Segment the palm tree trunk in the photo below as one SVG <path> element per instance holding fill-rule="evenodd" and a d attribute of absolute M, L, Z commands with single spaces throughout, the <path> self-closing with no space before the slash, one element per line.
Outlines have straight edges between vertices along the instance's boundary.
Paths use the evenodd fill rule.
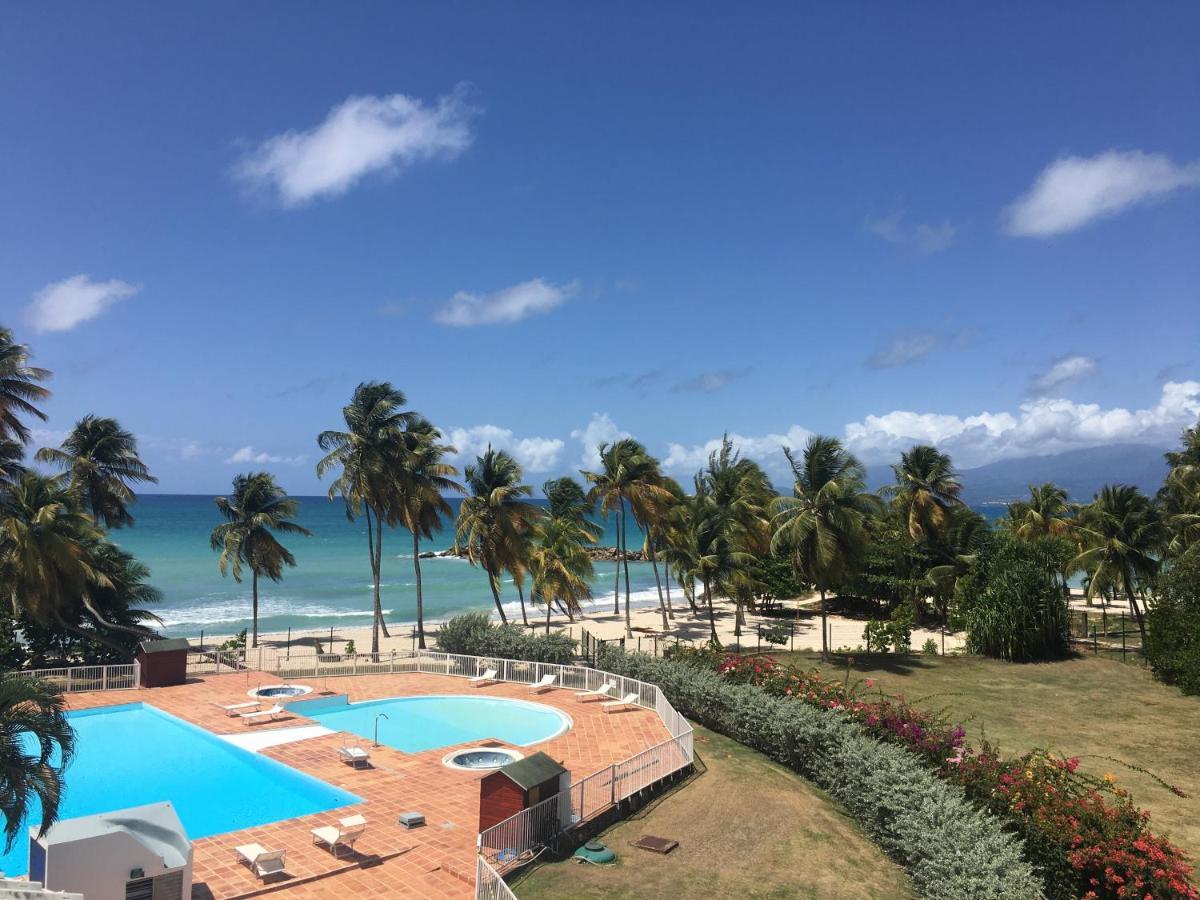
<path fill-rule="evenodd" d="M 824 588 L 820 588 L 820 609 L 822 633 L 822 654 L 823 658 L 827 658 L 829 653 L 827 621 L 826 592 Z"/>
<path fill-rule="evenodd" d="M 621 544 L 619 522 L 619 513 L 614 516 L 614 523 L 617 527 L 616 544 L 617 556 L 615 562 L 616 567 L 614 587 L 614 615 L 620 615 L 620 589 L 621 557 L 622 553 Z"/>
<path fill-rule="evenodd" d="M 706 575 L 703 579 L 709 617 L 711 642 L 715 645 L 719 645 L 716 627 L 712 593 L 709 579 Z"/>
<path fill-rule="evenodd" d="M 630 611 L 630 580 L 628 562 L 626 521 L 626 513 L 622 504 L 621 519 L 621 555 L 623 563 L 625 579 L 625 628 L 627 641 L 632 639 L 632 635 Z"/>
<path fill-rule="evenodd" d="M 251 648 L 256 648 L 258 645 L 258 618 L 259 608 L 258 585 L 258 574 L 256 570 L 252 570 L 252 621 Z"/>
<path fill-rule="evenodd" d="M 488 575 L 489 584 L 493 596 L 495 605 L 500 617 L 502 624 L 507 624 L 507 618 L 502 607 L 496 579 L 489 570 Z"/>
<path fill-rule="evenodd" d="M 670 589 L 670 582 L 671 578 L 669 565 L 664 565 L 664 571 L 665 576 L 663 580 L 665 584 L 665 588 L 666 604 L 669 618 L 674 620 L 675 616 L 672 604 Z M 656 562 L 652 559 L 654 564 L 656 579 L 658 578 L 658 572 Z"/>
<path fill-rule="evenodd" d="M 417 532 L 413 530 L 413 557 L 415 577 L 417 629 L 418 646 L 421 650 L 426 648 L 423 620 L 423 607 L 422 580 L 420 564 L 419 537 Z"/>
<path fill-rule="evenodd" d="M 522 583 L 514 577 L 514 582 L 517 588 L 519 596 L 522 618 L 524 626 L 528 628 L 529 624 L 526 612 L 526 609 Z"/>
<path fill-rule="evenodd" d="M 649 558 L 652 564 L 656 583 L 664 632 L 669 630 L 669 625 L 667 609 L 664 599 L 663 590 L 657 565 L 652 537 L 648 536 L 647 546 Z"/>
<path fill-rule="evenodd" d="M 379 617 L 378 612 L 380 608 L 379 583 L 379 574 L 374 546 L 374 536 L 371 507 L 369 504 L 364 504 L 367 528 L 369 556 L 373 585 L 372 630 L 372 652 L 377 654 L 379 645 Z"/>
<path fill-rule="evenodd" d="M 1132 585 L 1127 573 L 1125 573 L 1122 580 L 1124 584 L 1125 590 L 1130 607 L 1138 626 L 1140 634 L 1143 650 L 1146 648 L 1146 630 L 1143 615 L 1140 607 L 1136 600 Z"/>
<path fill-rule="evenodd" d="M 546 605 L 546 629 L 545 633 L 549 636 L 551 621 L 551 603 L 543 597 Z"/>
<path fill-rule="evenodd" d="M 375 565 L 376 575 L 375 602 L 375 610 L 383 636 L 390 638 L 390 634 L 383 616 L 380 593 L 381 585 L 382 539 L 382 517 L 377 513 L 376 518 L 376 540 L 375 545 L 376 561 Z"/>
<path fill-rule="evenodd" d="M 699 611 L 695 598 L 695 577 L 690 577 L 691 590 L 688 599 L 687 597 L 692 612 L 698 613 Z"/>

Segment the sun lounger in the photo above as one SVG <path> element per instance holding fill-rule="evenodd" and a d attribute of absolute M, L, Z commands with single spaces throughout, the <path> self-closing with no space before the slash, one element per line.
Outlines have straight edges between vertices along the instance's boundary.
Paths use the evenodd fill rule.
<path fill-rule="evenodd" d="M 262 704 L 258 701 L 242 702 L 230 704 L 222 704 L 214 701 L 213 705 L 224 711 L 227 716 L 234 717 L 250 711 L 258 710 Z"/>
<path fill-rule="evenodd" d="M 370 756 L 368 751 L 364 748 L 360 746 L 348 746 L 344 745 L 339 748 L 339 755 L 343 761 L 348 763 L 356 768 L 370 765 Z"/>
<path fill-rule="evenodd" d="M 247 726 L 262 721 L 272 721 L 279 715 L 284 713 L 283 707 L 277 704 L 267 709 L 253 712 L 239 714 Z"/>
<path fill-rule="evenodd" d="M 322 843 L 326 844 L 335 857 L 339 856 L 339 848 L 344 847 L 352 851 L 355 843 L 365 830 L 367 822 L 365 818 L 359 815 L 341 819 L 338 825 L 319 827 L 311 831 L 314 845 Z"/>
<path fill-rule="evenodd" d="M 551 687 L 556 678 L 555 674 L 547 674 L 528 687 L 531 692 L 540 692 Z"/>
<path fill-rule="evenodd" d="M 264 879 L 270 876 L 280 874 L 286 874 L 285 861 L 286 849 L 270 851 L 256 843 L 236 847 L 234 852 L 242 863 L 246 864 L 259 878 Z"/>
<path fill-rule="evenodd" d="M 578 692 L 574 695 L 578 702 L 592 702 L 600 700 L 612 700 L 612 692 L 616 687 L 615 683 L 610 681 L 606 681 L 597 689 L 588 691 Z"/>
<path fill-rule="evenodd" d="M 601 709 L 606 713 L 616 712 L 625 710 L 631 707 L 636 707 L 638 697 L 638 693 L 629 693 L 619 700 L 612 701 L 601 703 Z"/>
<path fill-rule="evenodd" d="M 477 676 L 469 679 L 470 684 L 477 687 L 489 684 L 495 683 L 497 672 L 495 668 L 491 668 L 486 670 L 483 674 Z"/>

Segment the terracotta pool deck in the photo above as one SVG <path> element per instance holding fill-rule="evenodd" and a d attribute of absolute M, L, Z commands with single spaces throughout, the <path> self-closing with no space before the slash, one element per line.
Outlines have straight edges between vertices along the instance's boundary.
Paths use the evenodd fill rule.
<path fill-rule="evenodd" d="M 340 760 L 336 750 L 345 741 L 366 744 L 354 735 L 330 734 L 263 749 L 262 754 L 362 797 L 364 802 L 318 814 L 195 840 L 193 900 L 230 900 L 254 897 L 305 898 L 463 898 L 473 896 L 480 773 L 451 770 L 440 763 L 451 747 L 410 754 L 384 747 L 370 748 L 372 768 L 354 769 Z M 476 694 L 537 701 L 561 709 L 573 718 L 573 727 L 563 734 L 525 750 L 542 750 L 566 767 L 574 781 L 665 740 L 669 735 L 653 711 L 641 709 L 606 715 L 593 703 L 577 703 L 571 689 L 549 690 L 534 696 L 526 685 L 501 683 L 475 689 L 463 678 L 414 673 L 289 680 L 314 688 L 309 697 L 345 693 L 352 701 L 432 694 Z M 279 677 L 252 671 L 196 678 L 181 686 L 68 695 L 70 707 L 80 709 L 143 702 L 218 734 L 240 734 L 318 724 L 302 716 L 288 713 L 274 722 L 247 727 L 241 720 L 228 717 L 212 704 L 244 702 L 248 690 Z M 338 859 L 312 843 L 310 829 L 361 813 L 370 823 L 353 852 Z M 256 842 L 270 849 L 287 848 L 288 879 L 262 882 L 234 858 L 233 847 Z M 396 824 L 400 812 L 422 811 L 428 824 L 410 831 Z M 131 752 L 154 753 L 156 748 L 137 747 L 131 734 Z"/>

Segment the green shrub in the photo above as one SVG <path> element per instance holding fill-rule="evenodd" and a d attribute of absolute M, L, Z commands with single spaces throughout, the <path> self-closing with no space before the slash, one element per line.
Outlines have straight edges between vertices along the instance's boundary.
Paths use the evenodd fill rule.
<path fill-rule="evenodd" d="M 1154 586 L 1154 602 L 1148 609 L 1145 655 L 1156 677 L 1169 684 L 1177 685 L 1186 694 L 1200 694 L 1200 554 L 1194 553 L 1175 561 L 1160 574 Z"/>
<path fill-rule="evenodd" d="M 752 685 L 732 684 L 716 674 L 691 665 L 605 648 L 598 663 L 602 669 L 658 684 L 677 711 L 796 770 L 819 785 L 844 806 L 880 847 L 905 867 L 921 896 L 951 900 L 982 898 L 1038 898 L 1041 886 L 1023 857 L 1021 841 L 1006 832 L 999 821 L 968 802 L 961 788 L 938 778 L 918 758 L 901 747 L 877 741 L 839 710 L 822 709 L 771 695 Z"/>
<path fill-rule="evenodd" d="M 907 603 L 902 603 L 893 610 L 888 620 L 870 620 L 863 632 L 867 652 L 882 653 L 907 653 L 911 651 L 911 636 L 915 621 L 915 617 L 912 606 Z"/>
<path fill-rule="evenodd" d="M 493 625 L 487 613 L 475 612 L 453 618 L 442 625 L 436 636 L 438 649 L 450 653 L 562 664 L 571 664 L 574 660 L 577 641 L 557 631 L 548 635 L 531 633 L 515 625 Z"/>
<path fill-rule="evenodd" d="M 927 638 L 922 647 L 922 654 L 928 656 L 932 655 L 935 656 L 939 654 L 939 650 L 937 642 L 932 638 Z"/>
<path fill-rule="evenodd" d="M 1017 662 L 1059 659 L 1069 654 L 1068 609 L 1065 596 L 1056 576 L 1060 559 L 1058 545 L 1050 540 L 1024 540 L 1007 533 L 998 533 L 977 555 L 967 574 L 960 579 L 956 589 L 959 613 L 967 632 L 966 652 Z"/>

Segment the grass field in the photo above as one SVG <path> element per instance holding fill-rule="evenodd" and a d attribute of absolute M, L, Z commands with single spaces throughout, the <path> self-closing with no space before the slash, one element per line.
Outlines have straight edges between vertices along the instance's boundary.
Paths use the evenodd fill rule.
<path fill-rule="evenodd" d="M 718 734 L 697 727 L 695 747 L 703 770 L 688 782 L 598 837 L 619 855 L 616 865 L 601 867 L 569 860 L 539 864 L 510 883 L 521 900 L 670 897 L 841 898 L 904 898 L 913 896 L 906 876 L 822 792 L 791 771 Z M 679 847 L 666 857 L 628 846 L 643 833 L 679 840 Z"/>
<path fill-rule="evenodd" d="M 850 678 L 874 679 L 876 690 L 902 694 L 923 708 L 943 710 L 951 721 L 965 725 L 970 740 L 985 736 L 1009 756 L 1040 747 L 1080 757 L 1081 767 L 1099 775 L 1112 772 L 1141 806 L 1150 812 L 1152 829 L 1169 837 L 1195 859 L 1200 858 L 1200 698 L 1183 696 L 1177 689 L 1155 682 L 1145 669 L 1111 660 L 1083 657 L 1055 663 L 1015 664 L 973 657 L 857 656 Z M 777 659 L 805 668 L 818 665 L 829 674 L 845 674 L 845 664 L 820 666 L 819 655 L 798 652 L 774 654 Z M 1177 797 L 1151 777 L 1129 769 L 1106 756 L 1143 767 L 1187 792 L 1188 799 Z"/>

